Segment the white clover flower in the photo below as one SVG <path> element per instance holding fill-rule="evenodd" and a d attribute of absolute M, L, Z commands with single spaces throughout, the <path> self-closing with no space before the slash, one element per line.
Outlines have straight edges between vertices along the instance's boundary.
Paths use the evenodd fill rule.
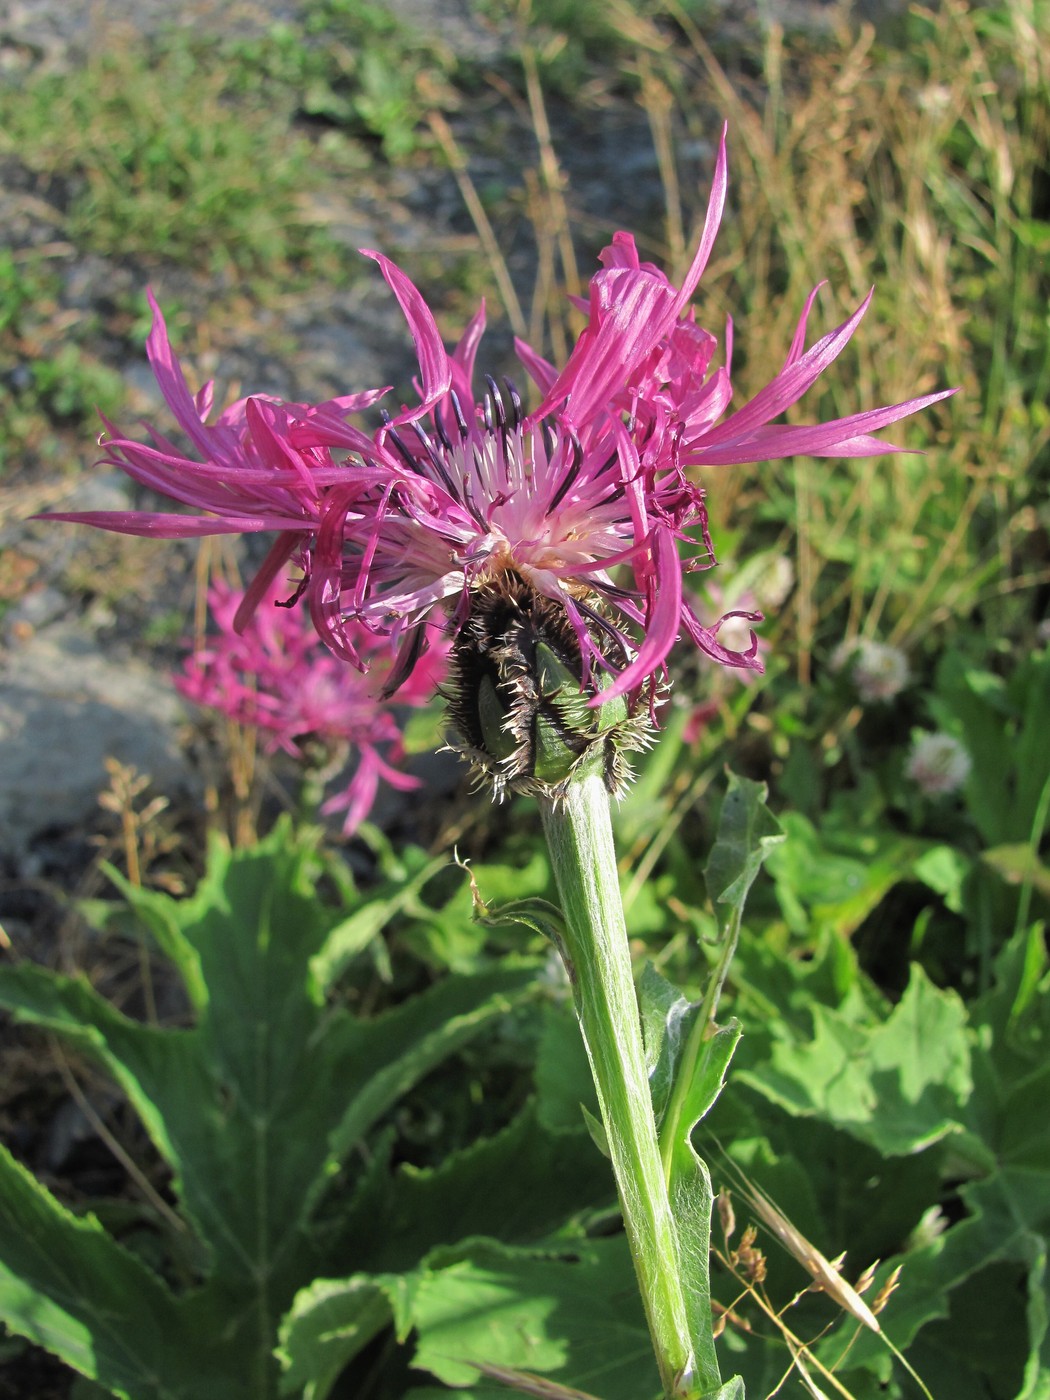
<path fill-rule="evenodd" d="M 960 789 L 968 777 L 972 767 L 972 761 L 965 747 L 955 738 L 943 733 L 922 733 L 915 736 L 905 770 L 908 777 L 928 796 L 948 794 Z"/>
<path fill-rule="evenodd" d="M 860 698 L 866 702 L 891 699 L 903 690 L 909 679 L 907 657 L 898 648 L 866 639 L 858 638 L 841 642 L 832 654 L 830 665 L 834 672 L 846 671 Z"/>

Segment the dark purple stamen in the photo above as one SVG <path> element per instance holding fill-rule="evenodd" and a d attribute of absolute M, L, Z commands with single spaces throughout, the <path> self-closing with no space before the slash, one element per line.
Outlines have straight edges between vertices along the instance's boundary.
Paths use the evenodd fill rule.
<path fill-rule="evenodd" d="M 461 438 L 465 440 L 469 434 L 469 428 L 458 395 L 455 390 L 449 390 L 449 399 L 454 413 Z"/>
<path fill-rule="evenodd" d="M 642 599 L 642 595 L 639 590 L 627 589 L 603 580 L 600 586 L 603 593 L 612 598 L 617 598 L 629 601 Z"/>
<path fill-rule="evenodd" d="M 488 531 L 488 525 L 477 507 L 471 487 L 470 474 L 464 471 L 462 482 L 463 482 L 461 496 L 463 503 L 474 520 L 484 530 Z"/>
<path fill-rule="evenodd" d="M 570 430 L 570 440 L 572 448 L 572 455 L 568 469 L 557 491 L 547 507 L 549 512 L 557 508 L 578 476 L 583 460 L 583 451 L 581 442 L 575 430 Z"/>
<path fill-rule="evenodd" d="M 420 623 L 410 634 L 399 650 L 394 664 L 381 691 L 381 699 L 389 699 L 408 678 L 426 648 L 426 627 Z"/>
<path fill-rule="evenodd" d="M 617 484 L 613 490 L 595 502 L 594 507 L 595 509 L 611 503 L 623 497 L 625 493 L 625 487 L 621 484 Z M 629 516 L 624 516 L 623 519 L 629 519 Z"/>
<path fill-rule="evenodd" d="M 382 409 L 381 416 L 384 424 L 388 426 L 387 436 L 408 468 L 416 474 L 420 474 L 420 465 L 409 449 L 397 430 L 389 427 L 391 420 L 390 414 Z"/>
<path fill-rule="evenodd" d="M 434 419 L 436 431 L 444 449 L 450 454 L 454 452 L 454 447 L 451 438 L 440 414 L 435 413 Z"/>
<path fill-rule="evenodd" d="M 512 426 L 515 430 L 521 427 L 524 416 L 522 401 L 514 383 L 509 378 L 505 378 L 504 383 L 511 406 L 510 421 Z"/>
<path fill-rule="evenodd" d="M 485 400 L 486 422 L 490 431 L 493 431 L 492 419 L 493 415 L 501 432 L 505 434 L 507 426 L 507 417 L 502 397 L 495 379 L 490 375 L 486 375 L 485 380 L 489 392 Z"/>
<path fill-rule="evenodd" d="M 616 628 L 600 613 L 582 599 L 577 598 L 573 601 L 577 607 L 593 624 L 601 629 L 618 647 L 623 657 L 624 666 L 631 660 L 631 648 L 623 633 Z M 610 657 L 601 659 L 611 662 Z"/>
<path fill-rule="evenodd" d="M 412 425 L 430 462 L 440 477 L 450 495 L 455 496 L 456 492 L 451 478 L 448 473 L 441 456 L 434 444 L 420 424 L 417 422 Z"/>

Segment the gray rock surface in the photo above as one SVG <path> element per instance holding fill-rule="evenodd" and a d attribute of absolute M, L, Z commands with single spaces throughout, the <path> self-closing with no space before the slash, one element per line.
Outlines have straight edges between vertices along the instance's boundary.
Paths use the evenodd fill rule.
<path fill-rule="evenodd" d="M 89 48 L 103 30 L 110 34 L 122 25 L 137 33 L 154 34 L 176 25 L 226 33 L 249 33 L 262 31 L 271 23 L 294 14 L 297 5 L 276 0 L 189 0 L 174 6 L 170 0 L 4 0 L 0 5 L 0 40 L 35 47 L 47 57 L 61 58 L 68 47 Z"/>
<path fill-rule="evenodd" d="M 150 775 L 162 792 L 188 785 L 188 770 L 174 735 L 184 712 L 170 682 L 132 657 L 116 659 L 106 655 L 78 622 L 58 622 L 11 644 L 0 662 L 0 847 L 18 856 L 47 828 L 97 821 L 97 796 L 107 785 L 105 759 L 111 756 Z"/>

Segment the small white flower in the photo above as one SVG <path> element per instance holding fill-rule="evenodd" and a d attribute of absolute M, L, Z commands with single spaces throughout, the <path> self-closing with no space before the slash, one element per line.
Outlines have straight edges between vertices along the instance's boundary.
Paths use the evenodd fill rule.
<path fill-rule="evenodd" d="M 861 699 L 866 702 L 891 699 L 903 690 L 909 679 L 907 658 L 898 648 L 866 639 L 858 638 L 841 642 L 833 652 L 830 662 L 831 669 L 836 672 L 846 670 Z"/>
<path fill-rule="evenodd" d="M 922 733 L 915 737 L 905 770 L 907 775 L 928 796 L 952 793 L 962 787 L 969 775 L 972 765 L 970 755 L 958 740 L 944 733 Z"/>

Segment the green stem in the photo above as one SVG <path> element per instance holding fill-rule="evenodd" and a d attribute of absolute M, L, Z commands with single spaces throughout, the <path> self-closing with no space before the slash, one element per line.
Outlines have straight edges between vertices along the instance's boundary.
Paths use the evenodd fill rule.
<path fill-rule="evenodd" d="M 575 1004 L 595 1082 L 626 1229 L 666 1397 L 696 1397 L 719 1389 L 718 1371 L 699 1365 L 689 1328 L 690 1313 L 682 1283 L 678 1238 L 662 1166 L 645 1060 L 640 1019 L 617 872 L 607 792 L 602 777 L 595 775 L 573 781 L 565 798 L 556 804 L 541 800 L 542 819 L 566 922 L 564 954 L 573 988 Z"/>

